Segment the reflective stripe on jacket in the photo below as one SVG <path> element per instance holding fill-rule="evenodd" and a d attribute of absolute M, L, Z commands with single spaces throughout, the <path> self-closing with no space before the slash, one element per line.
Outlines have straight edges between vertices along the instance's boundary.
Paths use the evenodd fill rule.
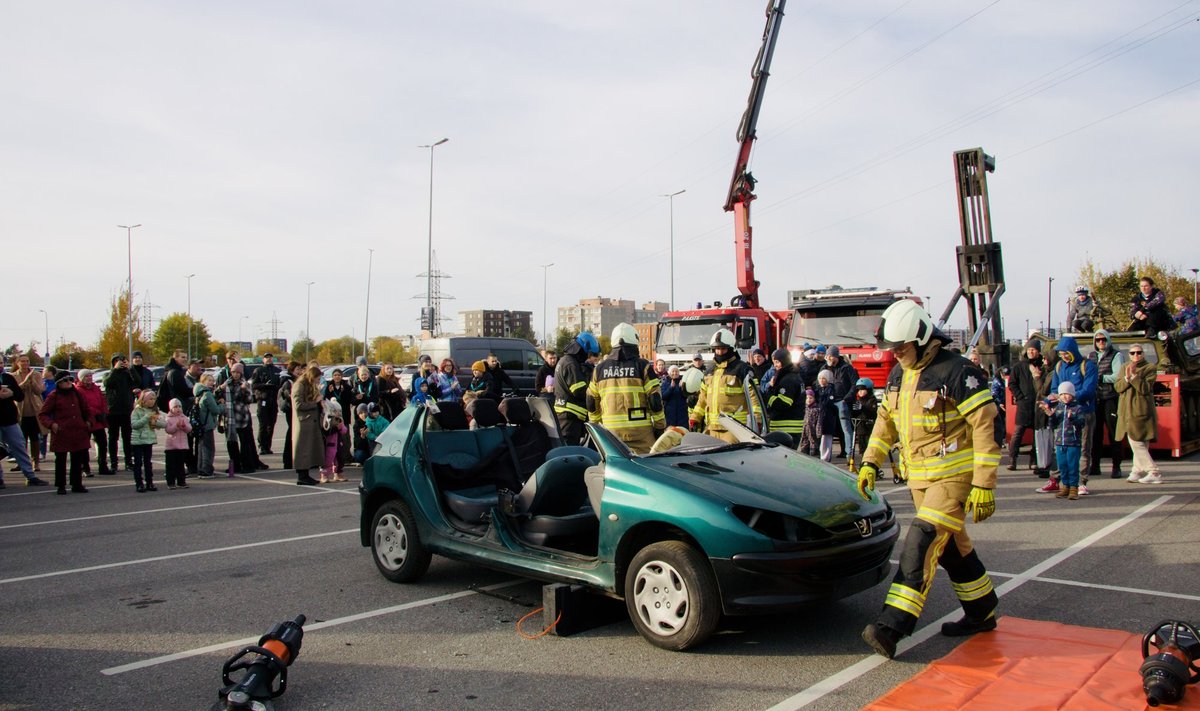
<path fill-rule="evenodd" d="M 597 365 L 588 386 L 586 399 L 590 420 L 608 429 L 638 453 L 648 452 L 659 432 L 666 428 L 660 389 L 661 381 L 654 373 L 651 362 L 637 356 L 636 346 L 625 346 L 611 354 Z"/>
<path fill-rule="evenodd" d="M 727 414 L 744 425 L 747 420 L 747 415 L 751 408 L 760 418 L 758 400 L 748 403 L 744 386 L 745 381 L 753 378 L 753 373 L 747 364 L 735 354 L 731 359 L 723 363 L 714 363 L 714 370 L 704 378 L 696 404 L 689 413 L 689 418 L 698 422 L 707 423 L 707 430 L 723 432 L 724 428 L 718 422 L 719 414 Z"/>
<path fill-rule="evenodd" d="M 994 488 L 1001 453 L 993 435 L 997 409 L 992 399 L 986 376 L 966 358 L 942 349 L 937 342 L 913 369 L 905 370 L 898 363 L 889 375 L 885 394 L 879 405 L 878 414 L 863 460 L 881 469 L 893 445 L 899 442 L 902 465 L 908 476 L 910 487 L 923 489 L 933 482 L 951 479 L 965 481 L 982 488 Z"/>
<path fill-rule="evenodd" d="M 804 381 L 800 374 L 789 364 L 774 375 L 775 383 L 768 388 L 766 394 L 767 411 L 770 418 L 770 430 L 798 434 L 803 432 L 806 405 Z"/>

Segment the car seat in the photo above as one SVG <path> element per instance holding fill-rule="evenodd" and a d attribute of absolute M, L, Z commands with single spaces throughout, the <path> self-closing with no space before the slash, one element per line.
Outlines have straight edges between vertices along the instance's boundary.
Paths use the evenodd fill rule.
<path fill-rule="evenodd" d="M 577 453 L 550 458 L 536 470 L 524 486 L 514 502 L 514 511 L 519 517 L 519 526 L 525 539 L 535 545 L 552 546 L 555 539 L 568 539 L 591 533 L 597 529 L 598 520 L 585 504 L 588 498 L 583 476 L 586 469 L 599 461 L 599 455 L 588 450 L 593 456 Z"/>
<path fill-rule="evenodd" d="M 525 399 L 509 398 L 500 403 L 499 408 L 505 419 L 513 428 L 510 434 L 516 462 L 516 472 L 518 480 L 523 483 L 527 481 L 534 471 L 546 461 L 548 452 L 553 448 L 553 443 L 545 427 L 534 420 L 531 408 Z"/>
<path fill-rule="evenodd" d="M 450 431 L 468 429 L 469 424 L 462 403 L 447 401 L 436 403 L 436 409 L 431 406 L 430 411 L 434 420 L 441 429 Z"/>

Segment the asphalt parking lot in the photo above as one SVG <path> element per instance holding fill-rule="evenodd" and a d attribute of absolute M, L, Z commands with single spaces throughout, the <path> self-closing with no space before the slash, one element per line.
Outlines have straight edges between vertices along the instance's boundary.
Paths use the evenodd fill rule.
<path fill-rule="evenodd" d="M 438 557 L 418 584 L 396 585 L 382 579 L 358 539 L 357 469 L 347 470 L 351 482 L 312 488 L 294 486 L 294 473 L 274 469 L 252 476 L 191 481 L 191 489 L 135 494 L 131 474 L 85 480 L 92 492 L 57 497 L 52 488 L 22 488 L 19 474 L 5 473 L 9 488 L 0 493 L 0 709 L 204 709 L 216 702 L 223 660 L 276 624 L 303 612 L 308 618 L 303 646 L 278 709 L 763 709 L 859 709 L 952 649 L 957 642 L 934 634 L 943 620 L 958 617 L 956 600 L 944 577 L 935 585 L 917 633 L 893 662 L 868 654 L 858 634 L 879 608 L 887 584 L 833 604 L 783 617 L 726 619 L 718 635 L 694 653 L 661 652 L 640 639 L 627 619 L 570 637 L 518 635 L 517 621 L 540 605 L 541 585 Z M 1001 471 L 997 516 L 970 529 L 1001 595 L 1001 614 L 1142 633 L 1164 617 L 1200 621 L 1200 455 L 1163 464 L 1164 485 L 1141 485 L 1113 479 L 1093 480 L 1093 494 L 1073 503 L 1032 492 L 1040 481 L 1026 472 Z M 905 490 L 881 481 L 881 488 L 907 520 L 913 512 Z M 542 630 L 540 613 L 521 628 L 530 635 Z"/>

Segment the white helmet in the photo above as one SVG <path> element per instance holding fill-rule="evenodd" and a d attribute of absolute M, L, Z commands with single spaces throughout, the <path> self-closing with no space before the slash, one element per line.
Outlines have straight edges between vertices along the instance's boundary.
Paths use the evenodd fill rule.
<path fill-rule="evenodd" d="M 624 343 L 626 345 L 638 345 L 638 336 L 636 330 L 632 325 L 622 322 L 617 325 L 613 330 L 611 334 L 611 343 L 614 348 Z"/>
<path fill-rule="evenodd" d="M 715 332 L 709 342 L 709 346 L 713 348 L 720 346 L 725 346 L 732 349 L 736 347 L 736 343 L 734 338 L 734 334 L 728 329 L 722 328 Z"/>
<path fill-rule="evenodd" d="M 705 376 L 705 372 L 703 368 L 691 367 L 683 374 L 682 383 L 685 391 L 690 394 L 694 394 L 699 392 Z"/>
<path fill-rule="evenodd" d="M 934 326 L 927 312 L 917 302 L 910 299 L 903 299 L 893 303 L 883 312 L 880 324 L 876 332 L 876 338 L 880 348 L 893 348 L 905 342 L 914 342 L 921 347 L 928 343 L 934 331 Z"/>

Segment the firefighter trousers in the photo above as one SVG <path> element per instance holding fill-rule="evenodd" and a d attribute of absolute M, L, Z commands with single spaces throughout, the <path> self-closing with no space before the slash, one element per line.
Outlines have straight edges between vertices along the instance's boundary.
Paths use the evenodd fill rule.
<path fill-rule="evenodd" d="M 906 635 L 913 633 L 931 587 L 939 564 L 946 570 L 966 616 L 974 620 L 981 620 L 994 615 L 999 601 L 986 570 L 975 552 L 965 528 L 964 503 L 971 489 L 970 483 L 963 481 L 946 481 L 933 483 L 928 488 L 911 490 L 916 514 L 902 544 L 899 567 L 886 597 L 878 622 Z"/>

